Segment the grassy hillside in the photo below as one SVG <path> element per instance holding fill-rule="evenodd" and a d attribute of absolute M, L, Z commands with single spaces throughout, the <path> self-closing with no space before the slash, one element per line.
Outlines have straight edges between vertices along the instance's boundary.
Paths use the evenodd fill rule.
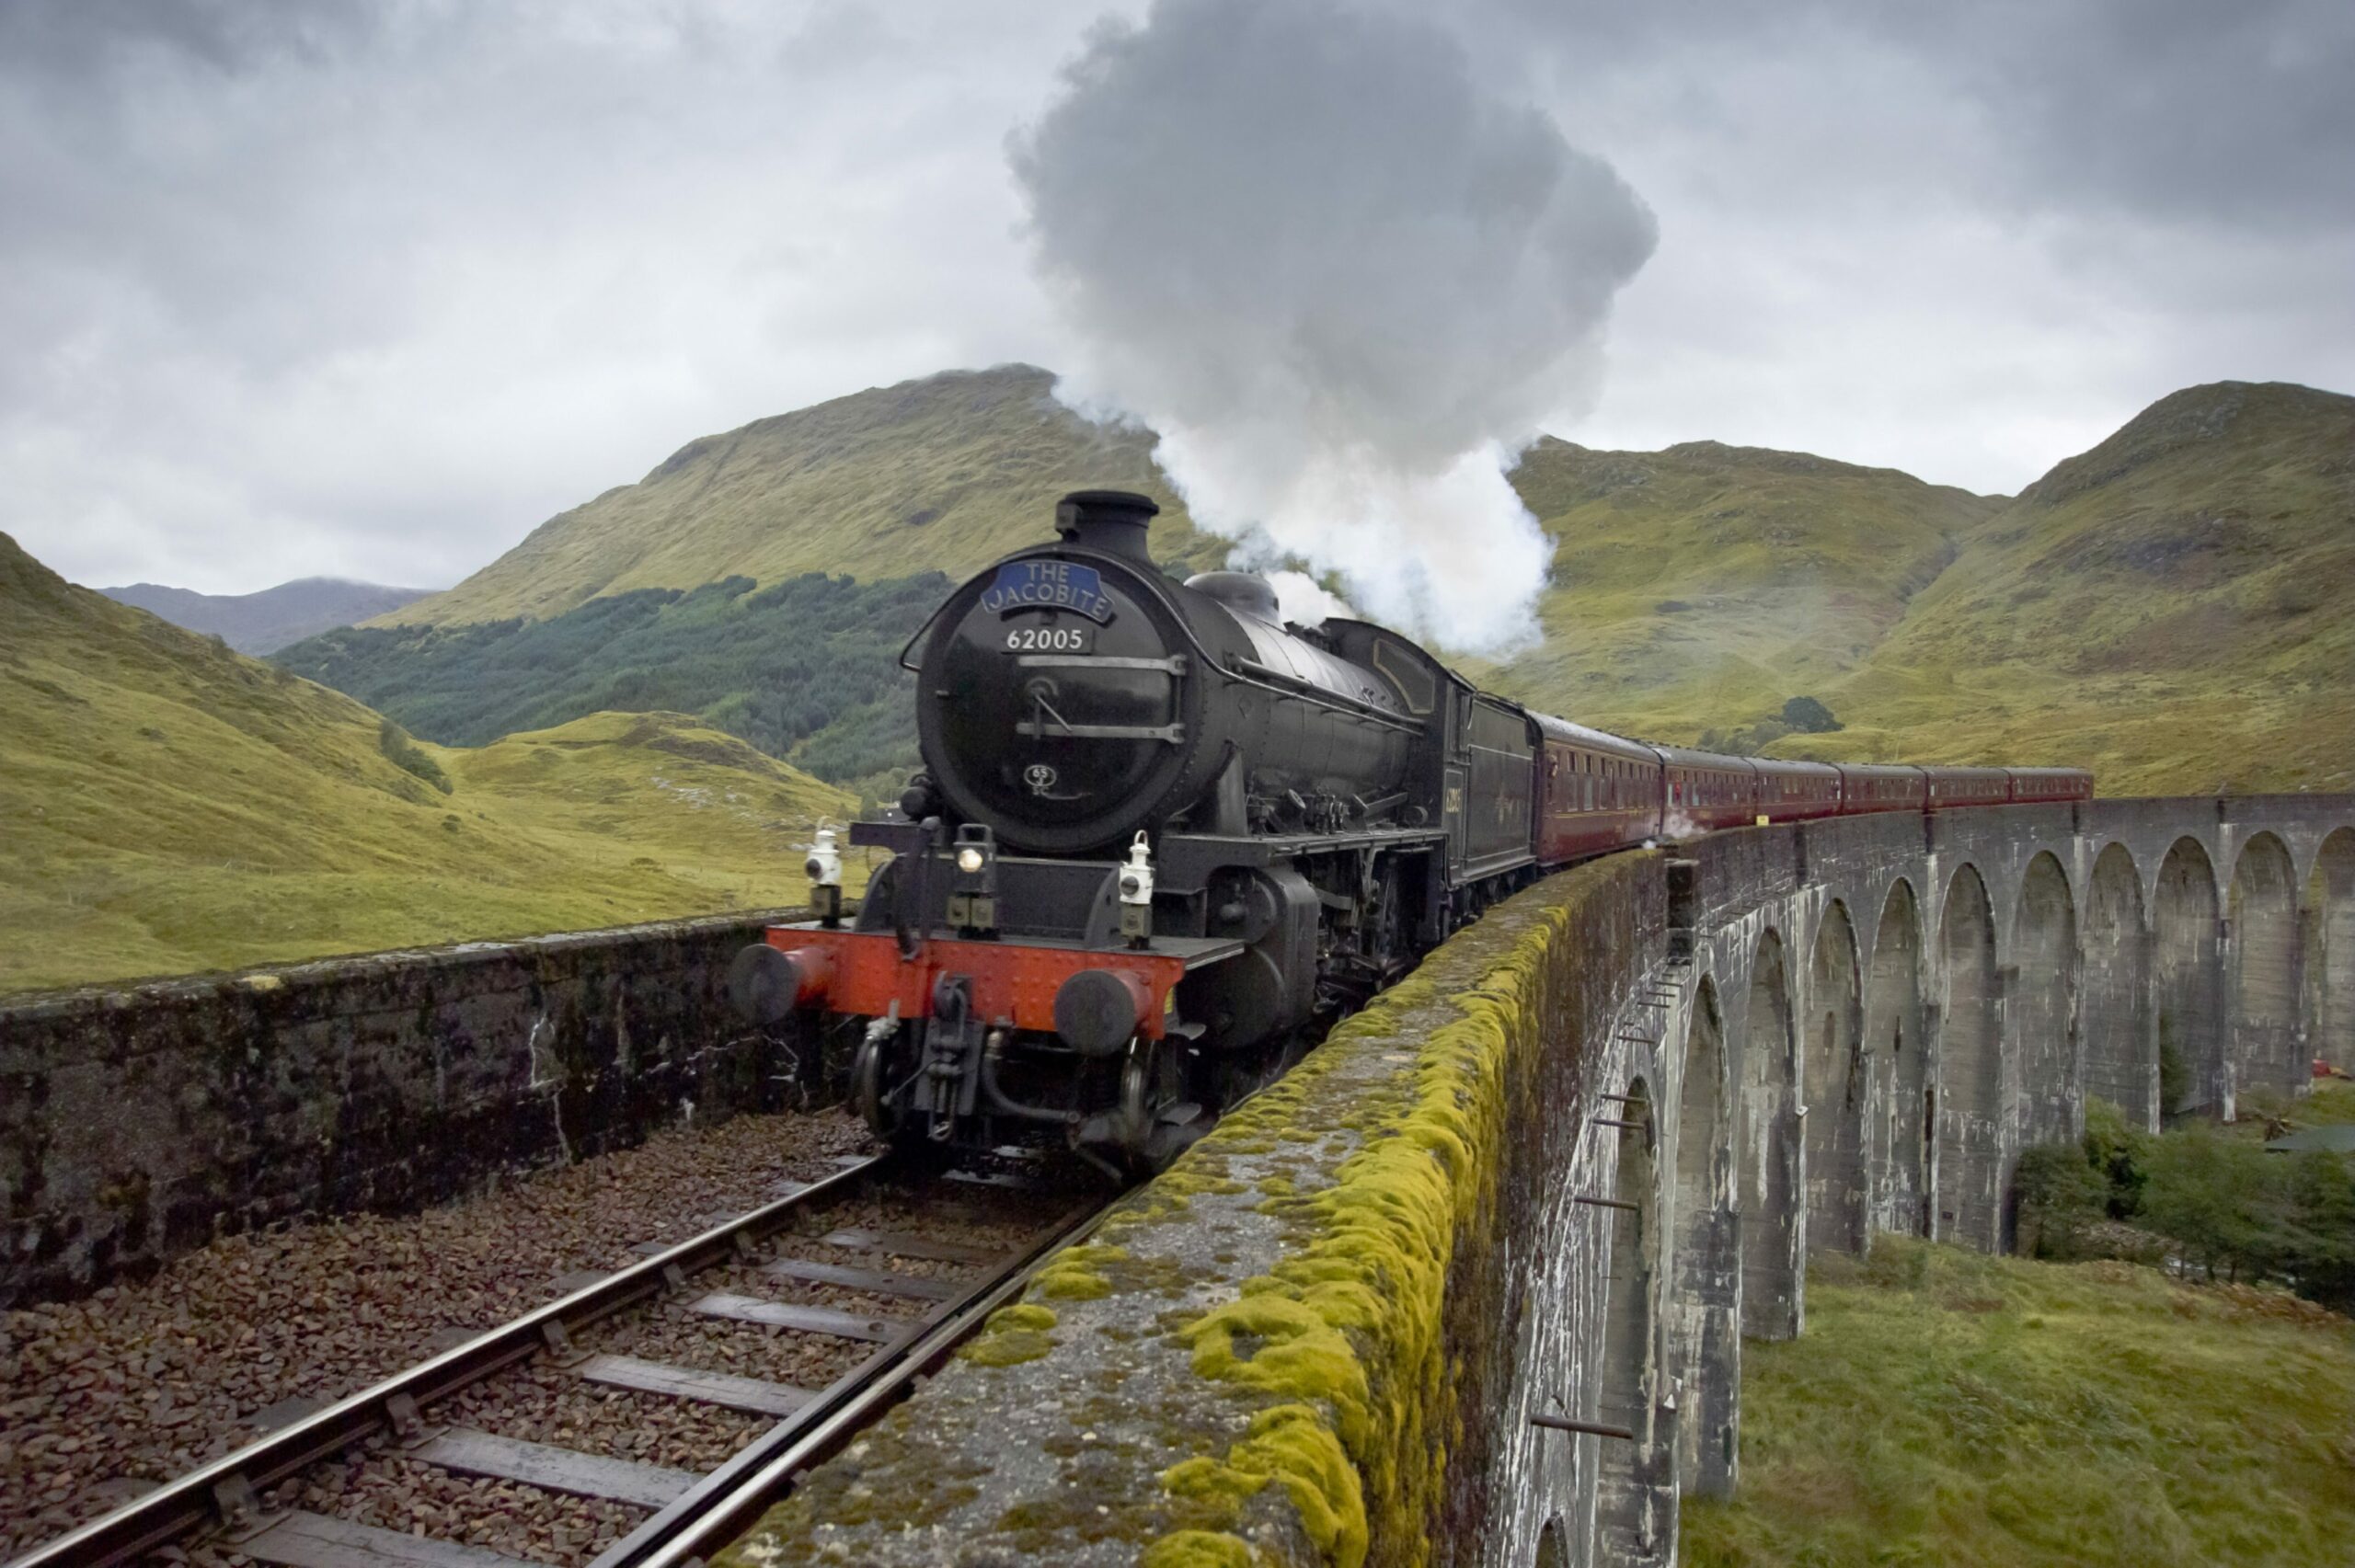
<path fill-rule="evenodd" d="M 2050 1564 L 2345 1564 L 2355 1529 L 2355 1324 L 2275 1291 L 2177 1285 L 2154 1269 L 2116 1262 L 2065 1265 L 1993 1258 L 1917 1242 L 1883 1238 L 1867 1260 L 1823 1259 L 1809 1270 L 1807 1332 L 1797 1342 L 1745 1344 L 1740 1492 L 1731 1503 L 1684 1502 L 1681 1560 L 1698 1568 L 1827 1568 L 1904 1562 L 1924 1568 L 2023 1568 Z"/>
<path fill-rule="evenodd" d="M 1503 691 L 1592 724 L 1689 740 L 1701 729 L 1773 712 L 1789 696 L 1811 693 L 1855 670 L 1955 556 L 1959 542 L 2001 503 L 1886 470 L 1864 468 L 1804 454 L 1692 441 L 1655 452 L 1597 452 L 1547 437 L 1527 451 L 1511 480 L 1557 547 L 1540 607 L 1545 646 L 1483 674 Z"/>
<path fill-rule="evenodd" d="M 897 655 L 950 589 L 939 573 L 866 584 L 810 574 L 756 589 L 749 578 L 735 578 L 691 590 L 639 589 L 601 598 L 543 621 L 511 620 L 477 625 L 345 628 L 281 650 L 274 663 L 362 699 L 423 737 L 451 745 L 480 744 L 513 730 L 546 727 L 603 709 L 682 709 L 821 777 L 879 795 L 894 795 L 916 763 L 913 682 L 897 666 Z"/>
<path fill-rule="evenodd" d="M 410 604 L 375 623 L 457 624 L 557 615 L 593 597 L 640 589 L 689 589 L 739 575 L 767 584 L 809 572 L 846 573 L 864 581 L 937 570 L 961 578 L 1017 544 L 1051 537 L 1053 502 L 1072 488 L 1104 485 L 1150 493 L 1166 509 L 1155 524 L 1156 554 L 1200 567 L 1223 557 L 1220 542 L 1194 533 L 1151 454 L 1156 439 L 1149 431 L 1088 423 L 1052 400 L 1051 372 L 1017 364 L 977 372 L 954 372 L 854 395 L 689 443 L 635 485 L 617 488 L 546 522 L 511 551 L 450 590 Z"/>
<path fill-rule="evenodd" d="M 817 815 L 844 811 L 845 796 L 682 715 L 606 715 L 467 752 L 417 745 L 361 704 L 59 579 L 0 534 L 0 991 L 283 960 L 409 944 L 511 934 L 796 901 L 803 892 L 797 845 Z"/>
<path fill-rule="evenodd" d="M 1833 758 L 2085 762 L 2109 793 L 2355 787 L 2355 621 L 2338 609 L 2355 596 L 2355 399 L 2290 386 L 2223 383 L 2177 393 L 2009 501 L 1804 454 L 1691 442 L 1655 452 L 1606 452 L 1545 439 L 1524 454 L 1512 480 L 1557 547 L 1540 608 L 1545 644 L 1499 665 L 1466 662 L 1468 674 L 1534 705 L 1636 735 Z M 409 626 L 332 636 L 290 654 L 293 666 L 383 705 L 423 733 L 459 741 L 607 707 L 660 706 L 687 712 L 836 781 L 871 789 L 906 766 L 907 725 L 882 635 L 920 615 L 914 574 L 959 574 L 1047 533 L 1054 497 L 1076 483 L 1128 484 L 1167 498 L 1146 432 L 1089 425 L 1052 403 L 1047 372 L 1005 366 L 873 390 L 691 444 L 645 480 L 565 514 L 459 588 L 396 612 Z M 803 615 L 776 608 L 798 573 L 849 572 L 880 609 L 864 628 L 841 618 L 856 595 L 838 585 Z M 1180 568 L 1211 563 L 1223 547 L 1189 528 L 1174 507 L 1156 527 L 1156 553 Z M 1798 695 L 1826 701 L 1847 727 L 1834 735 L 1786 737 L 1763 722 Z"/>
<path fill-rule="evenodd" d="M 2107 793 L 2355 787 L 2355 398 L 2295 386 L 2228 383 L 2188 389 L 2160 401 L 2092 451 L 2063 463 L 1972 532 L 1954 565 L 1915 600 L 1866 667 L 1823 692 L 1852 730 L 1803 743 L 1809 754 L 2095 758 Z"/>

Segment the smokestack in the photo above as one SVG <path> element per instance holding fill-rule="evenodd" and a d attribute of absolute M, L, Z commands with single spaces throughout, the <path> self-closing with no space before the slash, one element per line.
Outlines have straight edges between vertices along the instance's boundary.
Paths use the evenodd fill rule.
<path fill-rule="evenodd" d="M 1084 490 L 1069 493 L 1057 504 L 1056 529 L 1067 544 L 1152 565 L 1145 542 L 1150 520 L 1160 511 L 1156 503 L 1143 495 L 1115 490 Z"/>

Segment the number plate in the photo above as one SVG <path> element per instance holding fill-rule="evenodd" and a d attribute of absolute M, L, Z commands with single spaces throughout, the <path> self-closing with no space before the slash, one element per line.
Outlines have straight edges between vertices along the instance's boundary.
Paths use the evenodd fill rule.
<path fill-rule="evenodd" d="M 1003 646 L 1008 653 L 1088 653 L 1093 650 L 1096 627 L 1086 622 L 1064 621 L 1052 624 L 1029 624 L 1010 625 L 1005 629 Z"/>

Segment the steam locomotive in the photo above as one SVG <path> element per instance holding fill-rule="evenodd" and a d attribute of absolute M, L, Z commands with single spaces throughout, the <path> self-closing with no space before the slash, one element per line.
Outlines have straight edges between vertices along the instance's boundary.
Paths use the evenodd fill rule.
<path fill-rule="evenodd" d="M 1157 1169 L 1451 932 L 1550 869 L 1612 850 L 1724 828 L 1829 816 L 2086 799 L 2093 781 L 2083 770 L 1841 765 L 1737 757 L 1643 743 L 1582 727 L 1479 691 L 1408 638 L 1361 620 L 1287 626 L 1264 578 L 1226 570 L 1174 581 L 1147 555 L 1152 500 L 1123 491 L 1080 490 L 1057 506 L 1058 541 L 1016 552 L 959 588 L 910 642 L 924 765 L 892 811 L 850 827 L 851 843 L 890 851 L 851 919 L 842 915 L 840 851 L 823 832 L 808 863 L 819 919 L 771 929 L 730 965 L 730 999 L 748 1020 L 769 1026 L 799 1011 L 865 1022 L 850 1067 L 855 1100 L 878 1135 L 917 1149 L 1064 1146 L 1111 1173 Z"/>

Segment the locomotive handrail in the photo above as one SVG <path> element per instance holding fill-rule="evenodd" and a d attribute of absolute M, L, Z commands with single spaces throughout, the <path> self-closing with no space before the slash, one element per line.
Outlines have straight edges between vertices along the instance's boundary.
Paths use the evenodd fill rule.
<path fill-rule="evenodd" d="M 1382 723 L 1408 734 L 1420 735 L 1422 727 L 1396 714 L 1289 675 L 1256 660 L 1237 657 L 1226 668 L 1229 674 L 1248 683 L 1277 687 L 1279 693 Z"/>
<path fill-rule="evenodd" d="M 1087 724 L 1073 724 L 1055 714 L 1052 727 L 1036 720 L 1018 720 L 1014 727 L 1017 734 L 1028 738 L 1042 738 L 1056 736 L 1081 738 L 1155 740 L 1172 744 L 1184 744 L 1185 727 L 1181 721 L 1160 727 Z"/>
<path fill-rule="evenodd" d="M 1016 659 L 1017 669 L 1086 669 L 1156 671 L 1182 679 L 1188 672 L 1189 662 L 1185 655 L 1178 654 L 1160 658 L 1131 656 L 1109 656 L 1046 653 L 1018 655 Z"/>

